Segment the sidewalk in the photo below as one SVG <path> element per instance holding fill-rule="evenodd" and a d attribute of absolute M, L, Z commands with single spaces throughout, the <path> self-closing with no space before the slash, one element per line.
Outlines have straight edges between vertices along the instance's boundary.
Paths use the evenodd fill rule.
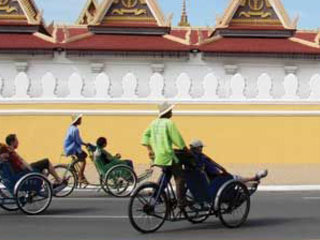
<path fill-rule="evenodd" d="M 258 170 L 265 169 L 269 169 L 269 176 L 262 181 L 262 185 L 283 186 L 296 186 L 307 185 L 320 186 L 320 163 L 318 164 L 238 164 L 230 165 L 226 164 L 225 166 L 232 174 L 240 175 L 245 177 L 249 176 L 253 176 Z M 94 167 L 91 163 L 89 163 L 86 170 L 86 174 L 89 181 L 94 182 L 98 182 L 98 176 Z M 147 164 L 139 164 L 135 163 L 135 168 L 138 175 L 150 166 Z M 160 174 L 160 168 L 154 168 L 154 172 L 152 176 L 149 180 L 152 181 L 156 181 Z"/>

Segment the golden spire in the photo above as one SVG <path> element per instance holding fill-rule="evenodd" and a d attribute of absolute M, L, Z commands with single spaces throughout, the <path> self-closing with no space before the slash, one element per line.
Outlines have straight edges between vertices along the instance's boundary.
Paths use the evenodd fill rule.
<path fill-rule="evenodd" d="M 183 0 L 182 12 L 180 21 L 178 25 L 184 27 L 189 27 L 190 25 L 188 21 L 188 18 L 186 8 L 186 0 Z"/>

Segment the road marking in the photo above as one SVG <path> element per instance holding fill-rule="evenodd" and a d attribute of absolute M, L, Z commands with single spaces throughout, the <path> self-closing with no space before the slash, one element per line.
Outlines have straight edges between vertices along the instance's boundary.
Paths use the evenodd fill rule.
<path fill-rule="evenodd" d="M 258 191 L 263 192 L 289 192 L 306 191 L 320 191 L 320 185 L 263 185 L 258 187 Z"/>
<path fill-rule="evenodd" d="M 118 201 L 116 202 L 121 201 L 127 201 L 130 199 L 122 198 L 102 198 L 104 197 L 98 198 L 99 197 L 95 198 L 85 197 L 81 198 L 83 197 L 79 197 L 77 198 L 54 198 L 54 201 Z"/>
<path fill-rule="evenodd" d="M 51 219 L 49 218 L 56 219 L 81 219 L 79 220 L 86 219 L 127 219 L 130 217 L 126 216 L 118 216 L 100 215 L 95 215 L 97 216 L 91 215 L 87 215 L 89 216 L 83 215 L 39 215 L 37 216 L 26 216 L 29 218 L 44 218 Z M 145 218 L 142 216 L 137 216 L 134 218 Z"/>
<path fill-rule="evenodd" d="M 304 200 L 320 200 L 320 197 L 303 197 Z"/>

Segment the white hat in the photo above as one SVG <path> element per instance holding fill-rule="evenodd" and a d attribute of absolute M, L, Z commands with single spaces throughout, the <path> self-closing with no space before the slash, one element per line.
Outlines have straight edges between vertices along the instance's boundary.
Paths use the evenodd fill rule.
<path fill-rule="evenodd" d="M 159 113 L 159 117 L 163 116 L 164 115 L 170 111 L 176 106 L 174 105 L 172 105 L 167 102 L 165 102 L 163 103 L 158 105 Z"/>
<path fill-rule="evenodd" d="M 190 143 L 190 147 L 193 148 L 201 147 L 205 147 L 205 146 L 201 140 L 196 140 L 198 139 L 194 140 Z"/>
<path fill-rule="evenodd" d="M 72 124 L 76 123 L 79 119 L 83 117 L 83 114 L 75 114 L 73 115 L 72 116 L 72 123 L 70 124 Z"/>

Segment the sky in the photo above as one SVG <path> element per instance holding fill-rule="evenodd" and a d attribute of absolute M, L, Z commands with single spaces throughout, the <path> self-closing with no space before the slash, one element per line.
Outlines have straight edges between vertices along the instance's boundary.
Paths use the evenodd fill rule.
<path fill-rule="evenodd" d="M 86 0 L 35 0 L 39 8 L 43 10 L 46 23 L 54 21 L 57 23 L 66 23 L 70 24 L 74 23 L 84 7 Z M 191 25 L 196 26 L 214 26 L 216 17 L 222 15 L 230 0 L 187 0 L 187 11 Z M 298 16 L 300 17 L 299 24 L 299 29 L 316 29 L 320 28 L 320 0 L 282 0 L 289 14 L 292 19 Z M 174 14 L 173 25 L 177 25 L 181 11 L 182 5 L 182 0 L 158 0 L 159 3 L 163 12 L 166 16 L 172 13 Z"/>

